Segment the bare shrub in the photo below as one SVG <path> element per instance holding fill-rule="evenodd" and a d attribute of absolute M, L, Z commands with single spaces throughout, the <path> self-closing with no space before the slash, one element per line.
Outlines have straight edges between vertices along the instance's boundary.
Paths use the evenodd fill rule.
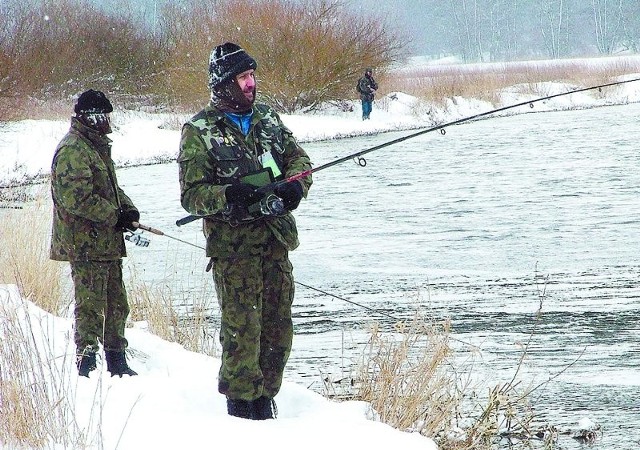
<path fill-rule="evenodd" d="M 357 397 L 370 403 L 373 409 L 381 421 L 401 430 L 414 430 L 428 436 L 433 436 L 447 429 L 459 405 L 461 397 L 457 395 L 456 378 L 447 373 L 448 360 L 451 355 L 448 339 L 448 322 L 443 326 L 429 323 L 417 314 L 411 322 L 398 324 L 395 333 L 381 333 L 378 327 L 374 326 L 358 377 L 361 382 Z"/>
<path fill-rule="evenodd" d="M 118 1 L 118 7 L 109 12 L 88 0 L 60 0 L 31 3 L 9 0 L 6 7 L 11 13 L 11 20 L 0 25 L 0 61 L 10 64 L 0 64 L 0 98 L 6 98 L 0 105 L 3 109 L 19 106 L 8 102 L 7 98 L 21 98 L 21 102 L 28 101 L 27 95 L 48 99 L 52 98 L 67 99 L 90 87 L 99 88 L 113 95 L 129 93 L 141 94 L 148 91 L 147 86 L 154 71 L 160 66 L 164 56 L 162 44 L 152 36 L 141 18 L 136 16 L 129 1 L 124 0 Z"/>
<path fill-rule="evenodd" d="M 284 112 L 311 110 L 326 102 L 354 97 L 355 82 L 366 67 L 373 67 L 382 74 L 394 62 L 399 59 L 406 41 L 394 34 L 381 18 L 363 17 L 348 12 L 342 2 L 335 0 L 308 0 L 301 2 L 282 0 L 220 0 L 191 4 L 183 7 L 171 6 L 164 12 L 167 38 L 174 46 L 171 51 L 172 57 L 165 68 L 163 82 L 183 101 L 193 102 L 197 98 L 203 99 L 209 94 L 206 86 L 208 57 L 214 46 L 232 40 L 247 50 L 258 62 L 258 90 L 265 100 Z M 194 24 L 192 17 L 201 18 Z"/>
<path fill-rule="evenodd" d="M 187 4 L 168 2 L 164 5 L 160 17 L 160 27 L 162 31 L 163 39 L 169 47 L 168 51 L 172 57 L 167 59 L 153 79 L 152 91 L 165 96 L 172 104 L 176 104 L 193 111 L 199 109 L 208 98 L 207 75 L 209 55 L 214 45 L 218 43 L 217 37 L 222 33 L 213 27 L 212 18 L 216 16 L 217 1 L 192 2 Z M 210 33 L 218 33 L 215 38 L 210 37 Z"/>

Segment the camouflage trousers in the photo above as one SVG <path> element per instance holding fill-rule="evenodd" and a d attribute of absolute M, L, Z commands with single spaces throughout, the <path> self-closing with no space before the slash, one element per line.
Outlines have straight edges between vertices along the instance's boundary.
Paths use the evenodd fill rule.
<path fill-rule="evenodd" d="M 124 350 L 127 346 L 127 341 L 124 336 L 125 325 L 129 312 L 129 307 L 126 293 L 122 278 L 122 260 L 112 261 L 71 261 L 71 271 L 75 293 L 75 307 L 74 311 L 75 323 L 74 339 L 78 353 L 86 350 L 98 352 L 100 342 L 106 350 Z"/>
<path fill-rule="evenodd" d="M 221 322 L 220 341 L 223 349 L 218 381 L 219 392 L 233 399 L 252 400 L 264 395 L 272 399 L 278 392 L 282 383 L 284 369 L 291 351 L 293 332 L 291 310 L 294 294 L 292 269 L 287 250 L 275 239 L 267 247 L 262 256 L 245 256 L 233 255 L 225 259 L 213 259 L 213 273 L 216 290 L 221 309 Z"/>

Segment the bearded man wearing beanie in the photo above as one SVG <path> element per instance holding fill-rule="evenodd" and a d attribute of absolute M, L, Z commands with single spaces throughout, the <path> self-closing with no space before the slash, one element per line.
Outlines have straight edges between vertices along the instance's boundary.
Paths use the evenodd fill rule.
<path fill-rule="evenodd" d="M 53 222 L 50 259 L 70 262 L 75 297 L 74 318 L 74 339 L 76 346 L 76 363 L 79 375 L 87 377 L 97 367 L 96 358 L 100 343 L 104 346 L 107 369 L 112 375 L 138 375 L 127 365 L 125 352 L 128 343 L 124 334 L 129 307 L 122 277 L 122 258 L 127 255 L 122 232 L 136 228 L 140 215 L 130 198 L 119 187 L 111 154 L 111 140 L 106 136 L 111 132 L 110 117 L 113 107 L 103 92 L 90 89 L 80 95 L 74 108 L 75 116 L 71 118 L 71 128 L 55 150 L 51 171 L 51 188 L 53 203 Z"/>
<path fill-rule="evenodd" d="M 183 126 L 178 160 L 182 207 L 191 214 L 204 217 L 204 233 L 207 239 L 206 254 L 210 259 L 207 269 L 212 271 L 221 313 L 220 339 L 222 346 L 221 366 L 218 377 L 218 391 L 226 396 L 228 414 L 246 419 L 261 420 L 275 418 L 275 397 L 281 386 L 284 369 L 291 350 L 293 331 L 291 310 L 294 294 L 292 266 L 287 253 L 299 245 L 295 221 L 291 212 L 296 209 L 312 183 L 311 176 L 278 185 L 272 193 L 265 193 L 258 188 L 311 169 L 310 159 L 274 110 L 267 105 L 255 103 L 257 62 L 236 44 L 227 42 L 214 48 L 209 60 L 209 86 L 212 101 Z"/>

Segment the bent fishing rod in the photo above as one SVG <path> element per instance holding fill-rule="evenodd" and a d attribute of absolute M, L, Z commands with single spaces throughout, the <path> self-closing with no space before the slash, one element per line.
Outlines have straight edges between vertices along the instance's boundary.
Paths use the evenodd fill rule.
<path fill-rule="evenodd" d="M 618 81 L 582 88 L 578 88 L 568 91 L 550 95 L 509 105 L 462 118 L 421 130 L 417 132 L 379 144 L 370 148 L 353 153 L 347 155 L 311 169 L 303 171 L 299 173 L 256 189 L 260 193 L 266 193 L 271 192 L 277 187 L 287 183 L 299 180 L 319 171 L 324 170 L 349 160 L 357 159 L 357 163 L 362 167 L 366 166 L 366 161 L 362 156 L 367 154 L 431 132 L 439 130 L 442 134 L 446 134 L 445 128 L 467 122 L 504 111 L 527 105 L 533 108 L 536 103 L 571 94 L 624 84 L 637 81 L 640 81 L 640 78 Z M 207 216 L 190 215 L 175 221 L 178 227 Z"/>
<path fill-rule="evenodd" d="M 338 299 L 380 315 L 383 315 L 400 323 L 401 319 L 388 313 L 350 300 L 300 282 L 294 280 L 295 283 L 303 287 L 317 292 L 333 298 Z M 147 231 L 153 234 L 166 237 L 202 250 L 207 250 L 203 247 L 167 234 L 160 230 L 149 226 L 144 225 L 138 222 L 133 222 L 132 224 L 134 228 Z M 148 247 L 149 241 L 138 234 L 136 234 L 131 230 L 129 230 L 132 235 L 125 238 L 129 241 L 132 242 L 137 246 Z"/>

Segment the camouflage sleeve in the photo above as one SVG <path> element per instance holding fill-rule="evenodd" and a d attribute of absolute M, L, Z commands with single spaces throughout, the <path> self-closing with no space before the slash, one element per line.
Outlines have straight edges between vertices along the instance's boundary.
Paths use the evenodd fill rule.
<path fill-rule="evenodd" d="M 93 182 L 94 178 L 89 159 L 84 152 L 78 150 L 72 146 L 66 146 L 59 149 L 54 163 L 55 167 L 51 180 L 52 188 L 56 199 L 66 211 L 72 214 L 94 222 L 103 223 L 116 223 L 118 215 L 118 206 L 113 202 L 95 193 Z"/>
<path fill-rule="evenodd" d="M 123 211 L 131 211 L 133 210 L 138 211 L 138 210 L 131 199 L 125 193 L 119 186 L 118 188 L 118 196 L 120 200 L 121 207 Z"/>
<path fill-rule="evenodd" d="M 307 154 L 299 145 L 292 132 L 284 125 L 279 116 L 275 113 L 282 133 L 282 137 L 285 149 L 283 156 L 283 161 L 286 178 L 291 176 L 312 168 L 311 160 Z M 299 180 L 303 186 L 304 190 L 304 196 L 306 197 L 309 189 L 312 184 L 312 176 L 310 175 Z"/>
<path fill-rule="evenodd" d="M 179 179 L 181 191 L 181 203 L 184 209 L 191 214 L 202 216 L 212 215 L 222 211 L 226 204 L 224 192 L 225 185 L 215 185 L 215 168 L 212 161 L 208 156 L 207 147 L 192 125 L 184 124 L 182 131 L 178 160 L 179 168 Z"/>

